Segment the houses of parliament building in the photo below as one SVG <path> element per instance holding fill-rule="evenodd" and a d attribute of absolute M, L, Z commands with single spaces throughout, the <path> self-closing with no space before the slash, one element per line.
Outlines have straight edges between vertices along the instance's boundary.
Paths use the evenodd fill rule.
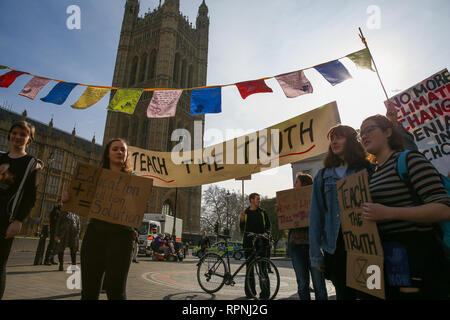
<path fill-rule="evenodd" d="M 198 10 L 195 26 L 180 12 L 180 0 L 169 0 L 161 1 L 158 7 L 139 17 L 140 4 L 138 0 L 126 0 L 112 83 L 113 87 L 130 88 L 189 88 L 206 85 L 208 52 L 209 21 L 208 8 L 204 0 Z M 42 173 L 36 204 L 30 216 L 24 225 L 24 233 L 29 234 L 37 229 L 36 222 L 43 211 L 47 215 L 68 183 L 76 160 L 98 165 L 103 147 L 95 143 L 95 137 L 90 141 L 76 137 L 75 128 L 71 134 L 54 128 L 52 121 L 47 125 L 26 118 L 26 114 L 19 115 L 4 109 L 0 109 L 0 146 L 6 145 L 7 133 L 13 120 L 24 119 L 36 126 L 35 142 L 28 151 L 44 161 L 45 167 Z M 147 109 L 153 93 L 149 91 L 144 91 L 132 115 L 108 111 L 105 127 L 103 145 L 113 138 L 123 138 L 132 146 L 154 151 L 169 152 L 176 143 L 171 141 L 171 132 L 176 129 L 186 129 L 193 135 L 195 121 L 201 121 L 204 125 L 204 115 L 190 115 L 190 91 L 184 91 L 178 103 L 175 117 L 167 118 L 147 118 Z M 167 213 L 183 219 L 183 237 L 200 234 L 201 186 L 174 189 L 154 187 L 150 198 L 147 202 L 147 213 Z"/>

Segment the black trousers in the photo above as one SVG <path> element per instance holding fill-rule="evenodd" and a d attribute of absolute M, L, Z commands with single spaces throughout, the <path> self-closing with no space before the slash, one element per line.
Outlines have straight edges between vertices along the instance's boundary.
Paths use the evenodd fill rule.
<path fill-rule="evenodd" d="M 132 256 L 134 233 L 119 226 L 96 221 L 89 224 L 82 243 L 80 259 L 81 257 L 82 295 L 81 300 L 98 300 L 102 285 L 102 279 L 105 278 L 107 294 L 109 300 L 126 300 L 126 283 Z"/>
<path fill-rule="evenodd" d="M 50 228 L 49 244 L 48 244 L 45 255 L 45 262 L 48 262 L 51 257 L 55 255 L 56 242 L 55 239 L 55 228 Z"/>
<path fill-rule="evenodd" d="M 0 213 L 0 301 L 2 298 L 5 290 L 6 284 L 6 267 L 8 259 L 12 246 L 14 239 L 5 239 L 6 231 L 9 225 L 9 220 L 7 216 Z"/>
<path fill-rule="evenodd" d="M 68 247 L 70 248 L 71 260 L 72 265 L 76 265 L 76 260 L 77 248 L 75 247 Z M 60 264 L 62 265 L 64 261 L 64 255 L 65 247 L 61 246 L 60 247 L 58 253 L 58 259 Z"/>

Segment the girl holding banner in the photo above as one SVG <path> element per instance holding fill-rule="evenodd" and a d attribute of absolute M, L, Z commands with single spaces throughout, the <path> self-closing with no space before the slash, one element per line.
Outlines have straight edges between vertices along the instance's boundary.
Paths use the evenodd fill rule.
<path fill-rule="evenodd" d="M 81 300 L 98 300 L 104 278 L 108 299 L 111 300 L 126 300 L 126 283 L 132 257 L 133 247 L 133 242 L 136 236 L 134 228 L 90 218 L 86 233 L 83 239 L 80 255 L 81 261 L 82 293 Z M 128 147 L 125 141 L 121 139 L 113 139 L 107 143 L 104 149 L 100 166 L 102 168 L 117 172 L 121 172 L 132 173 L 128 166 Z M 67 202 L 70 198 L 66 191 L 63 195 L 63 202 Z"/>
<path fill-rule="evenodd" d="M 447 299 L 449 281 L 448 276 L 449 270 L 445 270 L 445 260 L 442 245 L 438 243 L 434 233 L 432 223 L 442 221 L 450 220 L 450 199 L 437 171 L 431 163 L 419 152 L 411 151 L 406 154 L 406 163 L 408 175 L 407 180 L 402 180 L 398 173 L 398 161 L 403 149 L 402 133 L 385 117 L 381 115 L 375 115 L 364 120 L 361 126 L 360 134 L 362 143 L 367 152 L 373 157 L 373 162 L 377 165 L 375 171 L 369 179 L 369 184 L 373 202 L 364 204 L 364 217 L 369 220 L 376 221 L 384 249 L 386 281 L 386 299 Z"/>
<path fill-rule="evenodd" d="M 0 300 L 2 297 L 5 289 L 6 279 L 6 266 L 10 251 L 13 243 L 14 237 L 20 233 L 22 227 L 22 223 L 30 213 L 35 203 L 38 180 L 38 175 L 42 166 L 42 162 L 34 157 L 26 153 L 25 149 L 34 139 L 34 126 L 24 121 L 14 122 L 8 133 L 9 147 L 9 153 L 0 153 Z"/>
<path fill-rule="evenodd" d="M 308 227 L 304 227 L 302 228 L 290 229 L 288 236 L 288 250 L 296 276 L 298 287 L 298 293 L 300 300 L 311 300 L 310 289 L 310 273 L 312 281 L 316 300 L 328 300 L 327 290 L 323 273 L 311 266 L 309 255 L 309 244 Z M 294 189 L 299 189 L 305 186 L 313 184 L 313 178 L 308 174 L 298 172 L 296 175 L 296 179 L 294 185 Z M 278 202 L 275 207 L 276 211 L 280 211 Z"/>
<path fill-rule="evenodd" d="M 328 153 L 324 160 L 324 168 L 319 171 L 314 180 L 312 197 L 311 202 L 309 236 L 311 266 L 323 272 L 326 278 L 332 281 L 336 291 L 336 300 L 356 300 L 356 290 L 346 286 L 346 264 L 347 256 L 341 228 L 340 213 L 336 182 L 340 179 L 365 169 L 371 171 L 372 166 L 366 158 L 366 153 L 357 138 L 357 133 L 353 128 L 343 125 L 338 125 L 330 129 L 327 136 L 330 141 Z"/>

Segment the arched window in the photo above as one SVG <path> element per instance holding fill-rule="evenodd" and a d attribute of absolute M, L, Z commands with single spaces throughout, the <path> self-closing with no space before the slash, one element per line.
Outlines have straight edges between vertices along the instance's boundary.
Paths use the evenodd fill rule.
<path fill-rule="evenodd" d="M 130 86 L 135 84 L 136 80 L 136 76 L 138 63 L 138 58 L 139 57 L 135 56 L 132 61 L 132 65 L 129 82 Z"/>
<path fill-rule="evenodd" d="M 145 73 L 147 69 L 148 60 L 148 56 L 146 52 L 142 57 L 141 60 L 141 68 L 139 80 L 141 82 L 145 80 Z"/>
<path fill-rule="evenodd" d="M 186 84 L 186 76 L 187 62 L 185 58 L 182 63 L 181 72 L 180 87 L 183 88 Z"/>
<path fill-rule="evenodd" d="M 174 62 L 173 77 L 173 82 L 174 84 L 178 84 L 179 82 L 179 74 L 180 58 L 180 54 L 178 53 L 176 53 Z"/>
<path fill-rule="evenodd" d="M 171 204 L 170 200 L 167 199 L 163 204 L 162 209 L 162 214 L 170 215 L 173 216 L 172 207 L 171 209 Z"/>
<path fill-rule="evenodd" d="M 154 79 L 155 78 L 156 70 L 156 50 L 153 50 L 150 55 L 149 72 L 148 76 L 150 79 Z"/>
<path fill-rule="evenodd" d="M 193 67 L 191 64 L 188 69 L 188 87 L 191 88 L 193 87 Z"/>

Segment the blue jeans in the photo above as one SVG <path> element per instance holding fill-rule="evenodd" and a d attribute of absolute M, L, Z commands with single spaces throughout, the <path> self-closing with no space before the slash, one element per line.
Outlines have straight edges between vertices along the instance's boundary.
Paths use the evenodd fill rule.
<path fill-rule="evenodd" d="M 309 245 L 304 244 L 302 245 L 289 244 L 288 247 L 289 255 L 291 259 L 296 275 L 298 286 L 298 295 L 301 300 L 311 300 L 310 289 L 309 291 L 310 281 L 310 272 L 312 279 L 316 300 L 328 300 L 327 292 L 324 275 L 316 268 L 311 268 L 311 265 L 309 255 Z"/>

